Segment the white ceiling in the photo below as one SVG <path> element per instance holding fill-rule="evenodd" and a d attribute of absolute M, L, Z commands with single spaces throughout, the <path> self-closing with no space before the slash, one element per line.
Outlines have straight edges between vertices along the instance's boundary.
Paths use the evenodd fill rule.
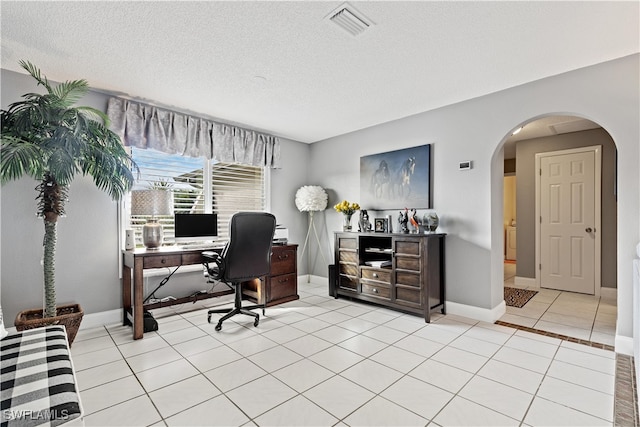
<path fill-rule="evenodd" d="M 351 6 L 375 24 L 355 38 L 325 18 L 343 2 L 209 2 L 155 1 L 127 2 L 1 1 L 1 68 L 22 72 L 17 63 L 21 58 L 33 62 L 53 81 L 86 78 L 93 88 L 249 127 L 291 139 L 309 143 L 519 85 L 524 83 L 639 52 L 639 2 L 588 1 L 584 2 L 351 2 Z"/>

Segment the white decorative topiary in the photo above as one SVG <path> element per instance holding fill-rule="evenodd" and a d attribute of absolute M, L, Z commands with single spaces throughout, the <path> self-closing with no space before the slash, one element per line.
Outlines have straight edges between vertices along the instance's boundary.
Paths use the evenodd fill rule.
<path fill-rule="evenodd" d="M 325 190 L 319 186 L 303 186 L 296 192 L 295 201 L 296 206 L 301 212 L 310 211 L 321 211 L 327 208 L 328 196 Z"/>

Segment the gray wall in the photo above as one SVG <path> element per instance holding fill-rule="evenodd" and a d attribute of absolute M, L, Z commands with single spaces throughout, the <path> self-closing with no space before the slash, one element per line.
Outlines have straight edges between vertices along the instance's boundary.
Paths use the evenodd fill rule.
<path fill-rule="evenodd" d="M 65 218 L 60 219 L 58 226 L 58 242 L 56 256 L 57 299 L 59 303 L 76 302 L 81 304 L 87 314 L 98 313 L 121 308 L 121 283 L 119 275 L 120 251 L 118 244 L 118 204 L 96 188 L 91 179 L 80 176 L 71 184 Z M 41 264 L 44 228 L 42 220 L 36 217 L 35 180 L 25 178 L 2 185 L 0 196 L 0 268 L 1 288 L 0 298 L 7 326 L 11 326 L 19 310 L 42 307 L 43 274 Z M 308 182 L 309 145 L 282 138 L 282 168 L 271 172 L 271 211 L 276 215 L 277 221 L 290 228 L 290 242 L 303 242 L 306 231 L 306 217 L 297 210 L 294 203 L 295 190 Z M 30 76 L 1 69 L 1 104 L 3 109 L 26 93 L 39 90 Z M 207 288 L 201 273 L 187 273 L 173 277 L 162 294 L 184 295 L 189 291 Z M 80 103 L 106 111 L 108 95 L 91 91 Z M 145 290 L 153 289 L 162 277 L 152 277 L 145 280 Z M 304 264 L 300 269 L 300 274 L 307 273 Z"/>
<path fill-rule="evenodd" d="M 539 153 L 583 147 L 602 145 L 602 210 L 601 214 L 602 222 L 600 229 L 602 243 L 601 286 L 615 288 L 617 283 L 617 204 L 614 192 L 615 184 L 616 150 L 615 145 L 608 133 L 601 129 L 597 129 L 549 137 L 521 141 L 516 144 L 516 174 L 517 178 L 516 205 L 518 216 L 517 250 L 518 258 L 516 275 L 520 277 L 535 278 L 535 155 Z"/>
<path fill-rule="evenodd" d="M 513 88 L 322 141 L 312 145 L 310 180 L 329 189 L 331 205 L 342 199 L 359 202 L 359 157 L 366 155 L 425 144 L 433 144 L 433 207 L 441 219 L 440 231 L 448 233 L 446 244 L 446 267 L 447 299 L 450 309 L 458 310 L 457 304 L 480 309 L 495 315 L 503 300 L 503 202 L 502 188 L 504 164 L 502 145 L 513 129 L 528 122 L 550 115 L 574 115 L 587 118 L 599 124 L 610 133 L 618 149 L 618 227 L 617 236 L 618 334 L 627 337 L 632 337 L 631 261 L 635 246 L 640 239 L 640 198 L 638 164 L 640 157 L 639 148 L 639 54 L 533 82 Z M 327 230 L 340 230 L 341 215 L 331 210 L 326 211 Z M 473 161 L 473 170 L 458 171 L 458 163 L 465 160 Z M 313 266 L 313 274 L 326 276 L 325 266 Z M 333 246 L 332 235 L 326 243 Z"/>

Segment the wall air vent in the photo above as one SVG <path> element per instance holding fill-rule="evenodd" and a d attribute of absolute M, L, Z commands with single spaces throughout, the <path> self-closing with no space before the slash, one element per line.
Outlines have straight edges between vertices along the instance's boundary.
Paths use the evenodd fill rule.
<path fill-rule="evenodd" d="M 350 5 L 346 3 L 328 15 L 328 19 L 352 35 L 356 36 L 362 33 L 367 29 L 372 26 L 372 22 L 359 13 Z"/>

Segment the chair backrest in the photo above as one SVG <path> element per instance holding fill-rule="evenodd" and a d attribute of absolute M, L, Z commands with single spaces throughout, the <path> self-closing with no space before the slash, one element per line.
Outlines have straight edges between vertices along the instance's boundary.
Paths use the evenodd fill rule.
<path fill-rule="evenodd" d="M 264 212 L 238 212 L 231 217 L 229 225 L 229 241 L 222 254 L 224 260 L 225 268 L 222 279 L 229 282 L 239 282 L 268 275 L 270 271 L 270 260 L 276 223 L 275 215 Z"/>

